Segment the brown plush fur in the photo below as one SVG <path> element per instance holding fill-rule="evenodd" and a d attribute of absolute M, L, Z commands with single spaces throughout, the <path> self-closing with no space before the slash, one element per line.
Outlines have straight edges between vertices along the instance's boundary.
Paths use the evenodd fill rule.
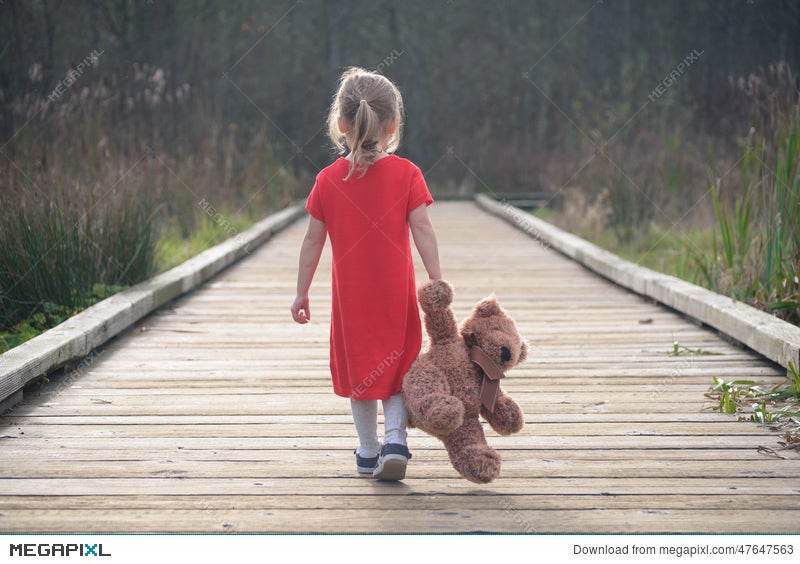
<path fill-rule="evenodd" d="M 429 281 L 418 289 L 418 295 L 429 337 L 428 347 L 416 360 L 405 377 L 402 390 L 409 417 L 409 424 L 435 436 L 443 442 L 454 468 L 466 479 L 476 483 L 488 483 L 499 475 L 501 463 L 499 454 L 488 445 L 479 418 L 480 414 L 495 431 L 502 435 L 508 435 L 520 431 L 524 423 L 524 415 L 518 404 L 500 389 L 493 414 L 481 406 L 479 395 L 481 376 L 479 369 L 470 361 L 467 347 L 462 337 L 463 332 L 470 331 L 474 334 L 480 347 L 505 371 L 527 359 L 528 346 L 519 333 L 513 320 L 501 307 L 494 297 L 482 300 L 459 326 L 451 306 L 454 292 L 452 286 L 444 280 Z"/>

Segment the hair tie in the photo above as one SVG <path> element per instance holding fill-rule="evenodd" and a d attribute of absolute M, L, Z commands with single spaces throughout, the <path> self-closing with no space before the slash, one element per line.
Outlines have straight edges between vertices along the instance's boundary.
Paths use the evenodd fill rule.
<path fill-rule="evenodd" d="M 367 103 L 365 99 L 361 99 L 359 102 L 360 105 L 365 104 Z"/>

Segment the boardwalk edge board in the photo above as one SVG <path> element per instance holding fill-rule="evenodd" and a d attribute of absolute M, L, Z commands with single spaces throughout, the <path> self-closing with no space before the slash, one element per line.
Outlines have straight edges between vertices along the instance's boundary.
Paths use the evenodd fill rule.
<path fill-rule="evenodd" d="M 541 243 L 554 249 L 613 282 L 638 294 L 650 298 L 716 329 L 769 359 L 785 367 L 791 362 L 797 364 L 800 359 L 800 328 L 753 307 L 672 276 L 660 273 L 623 259 L 581 238 L 566 232 L 504 201 L 497 201 L 483 194 L 478 194 L 475 198 L 476 204 L 482 209 L 510 223 Z"/>
<path fill-rule="evenodd" d="M 249 254 L 305 213 L 302 206 L 292 205 L 263 219 L 250 228 L 207 250 L 202 252 L 170 270 L 142 282 L 92 306 L 42 334 L 0 355 L 0 414 L 22 400 L 21 390 L 33 380 L 62 366 L 67 362 L 82 358 L 156 309 L 198 286 Z"/>

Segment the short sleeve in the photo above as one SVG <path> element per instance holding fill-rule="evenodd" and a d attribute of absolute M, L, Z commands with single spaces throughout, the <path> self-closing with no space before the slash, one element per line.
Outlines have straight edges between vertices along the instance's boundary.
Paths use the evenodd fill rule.
<path fill-rule="evenodd" d="M 305 208 L 311 216 L 320 221 L 325 222 L 320 193 L 320 178 L 318 176 L 314 185 L 307 199 Z"/>
<path fill-rule="evenodd" d="M 424 178 L 419 168 L 415 167 L 414 171 L 411 176 L 411 184 L 406 215 L 410 214 L 415 209 L 424 203 L 427 207 L 432 204 L 433 200 Z"/>

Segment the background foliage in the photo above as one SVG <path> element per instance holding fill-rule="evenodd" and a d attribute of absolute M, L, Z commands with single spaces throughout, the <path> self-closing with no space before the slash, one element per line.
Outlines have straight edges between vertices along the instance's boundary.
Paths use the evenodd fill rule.
<path fill-rule="evenodd" d="M 102 52 L 95 67 L 81 76 L 63 98 L 37 115 L 46 134 L 70 138 L 71 131 L 55 131 L 52 117 L 71 98 L 82 97 L 84 89 L 99 82 L 103 87 L 96 104 L 103 107 L 102 133 L 109 144 L 139 157 L 146 149 L 178 155 L 227 134 L 229 126 L 236 125 L 235 145 L 240 151 L 260 135 L 269 136 L 269 146 L 294 173 L 313 173 L 330 158 L 321 127 L 335 82 L 343 66 L 358 65 L 380 69 L 399 84 L 407 101 L 408 125 L 404 153 L 443 183 L 461 180 L 473 169 L 484 182 L 515 188 L 546 190 L 560 187 L 574 169 L 553 176 L 543 160 L 586 149 L 608 149 L 658 130 L 706 132 L 722 139 L 747 134 L 746 108 L 730 82 L 780 60 L 794 67 L 800 52 L 800 9 L 794 0 L 730 1 L 677 0 L 668 2 L 624 0 L 593 1 L 394 1 L 323 0 L 257 2 L 100 0 L 62 2 L 6 0 L 0 6 L 0 36 L 4 37 L 0 62 L 0 139 L 9 158 L 24 158 L 10 141 L 39 108 L 33 99 L 45 100 L 70 69 L 93 51 Z M 703 53 L 663 96 L 652 102 L 647 96 L 692 52 Z M 97 109 L 84 102 L 80 108 L 94 117 Z M 675 116 L 686 119 L 677 123 L 666 118 Z"/>
<path fill-rule="evenodd" d="M 408 119 L 401 154 L 418 163 L 438 193 L 542 193 L 566 225 L 573 219 L 626 245 L 652 235 L 649 230 L 708 228 L 772 172 L 771 158 L 797 146 L 781 140 L 779 122 L 786 122 L 796 106 L 796 70 L 800 57 L 800 3 L 789 0 L 676 0 L 667 2 L 624 0 L 533 0 L 329 1 L 85 0 L 72 2 L 5 0 L 0 3 L 0 311 L 6 328 L 35 313 L 80 307 L 106 288 L 130 285 L 196 249 L 197 233 L 207 244 L 230 235 L 232 229 L 306 194 L 317 171 L 332 160 L 322 124 L 340 70 L 353 64 L 379 70 L 394 80 L 404 93 Z M 708 284 L 727 285 L 713 252 L 693 262 Z M 67 262 L 77 274 L 54 289 L 51 276 Z M 784 210 L 781 237 L 796 235 L 791 210 Z M 797 244 L 771 254 L 796 263 Z M 208 203 L 225 219 L 218 222 L 206 213 Z M 759 284 L 741 295 L 770 294 Z M 788 104 L 776 110 L 771 102 L 788 95 Z M 742 168 L 743 154 L 757 155 L 763 166 L 752 159 Z M 719 185 L 716 209 L 709 187 Z M 758 225 L 770 225 L 770 216 L 761 214 Z M 781 266 L 784 284 L 793 275 Z M 689 242 L 695 256 L 706 251 Z"/>

